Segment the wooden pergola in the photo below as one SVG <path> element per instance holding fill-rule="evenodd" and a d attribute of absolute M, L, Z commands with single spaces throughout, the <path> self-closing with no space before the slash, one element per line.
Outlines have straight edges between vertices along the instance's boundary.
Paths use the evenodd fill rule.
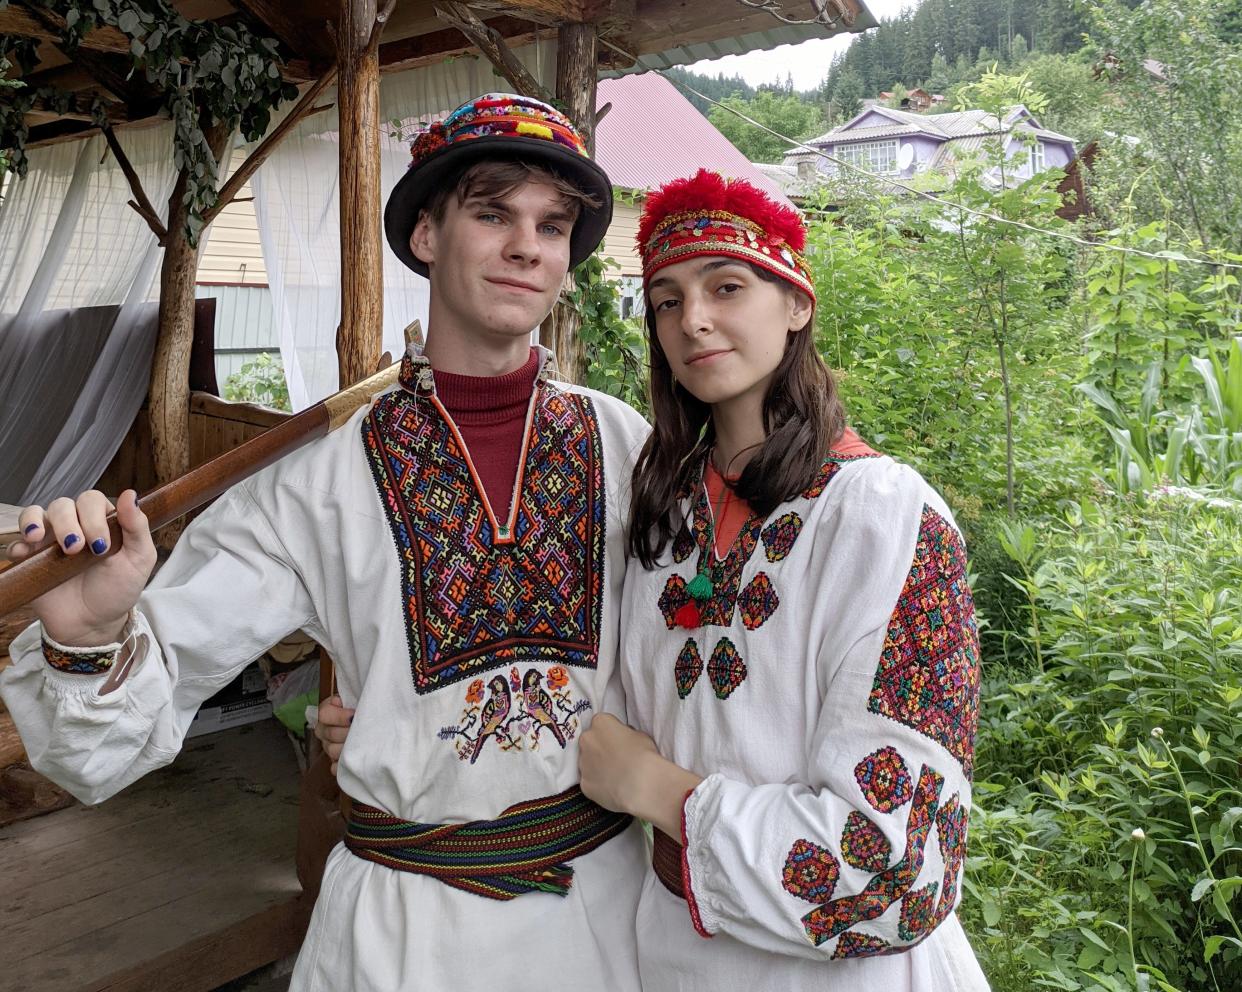
<path fill-rule="evenodd" d="M 813 24 L 821 37 L 874 24 L 860 0 L 525 0 L 507 3 L 494 0 L 312 0 L 296 5 L 270 0 L 177 0 L 172 4 L 184 18 L 226 25 L 241 22 L 258 34 L 275 38 L 284 79 L 306 87 L 293 111 L 272 131 L 222 189 L 208 221 L 229 203 L 274 147 L 301 118 L 317 110 L 316 99 L 335 80 L 340 127 L 339 155 L 342 306 L 337 346 L 341 387 L 373 372 L 381 356 L 383 301 L 379 145 L 379 75 L 425 66 L 468 52 L 481 52 L 517 92 L 559 103 L 590 139 L 595 125 L 596 80 L 601 71 L 630 69 L 635 58 L 779 30 L 790 24 Z M 185 472 L 189 463 L 189 368 L 197 255 L 180 231 L 184 214 L 179 183 L 163 215 L 147 198 L 123 153 L 124 130 L 159 118 L 160 96 L 132 68 L 129 37 L 109 26 L 91 31 L 71 56 L 57 47 L 65 22 L 41 4 L 15 2 L 0 11 L 0 34 L 38 39 L 38 66 L 22 78 L 29 87 L 53 86 L 74 96 L 65 113 L 37 104 L 27 118 L 30 148 L 95 133 L 90 106 L 102 99 L 109 126 L 103 130 L 134 191 L 134 205 L 166 247 L 161 280 L 160 327 L 148 396 L 156 478 L 163 483 Z M 549 93 L 513 56 L 513 48 L 554 34 L 558 42 L 555 89 Z M 548 331 L 563 372 L 573 379 L 581 373 L 581 352 L 570 322 L 553 321 Z M 218 127 L 206 135 L 219 162 L 228 134 Z"/>

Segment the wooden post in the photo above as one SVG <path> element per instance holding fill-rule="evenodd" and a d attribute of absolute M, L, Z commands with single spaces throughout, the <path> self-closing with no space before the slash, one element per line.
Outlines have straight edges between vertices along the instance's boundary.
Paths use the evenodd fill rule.
<path fill-rule="evenodd" d="M 157 342 L 154 354 L 149 395 L 149 409 L 154 467 L 158 484 L 163 485 L 185 474 L 190 466 L 189 409 L 189 370 L 194 318 L 195 283 L 198 253 L 186 236 L 187 205 L 184 200 L 188 174 L 184 168 L 179 175 L 169 200 L 166 224 L 167 239 L 161 268 Z M 233 128 L 215 123 L 205 132 L 221 176 L 227 168 L 225 156 Z M 163 548 L 171 548 L 186 522 L 180 519 L 161 529 L 156 539 Z"/>
<path fill-rule="evenodd" d="M 366 377 L 374 368 L 382 350 L 383 299 L 380 195 L 379 106 L 379 69 L 378 48 L 380 19 L 376 0 L 341 0 L 336 35 L 338 54 L 339 164 L 341 275 L 341 321 L 337 335 L 338 370 L 342 388 Z"/>
<path fill-rule="evenodd" d="M 594 153 L 595 114 L 598 70 L 598 35 L 594 25 L 585 23 L 568 23 L 558 27 L 558 44 L 556 94 L 558 100 L 583 137 L 589 152 Z M 579 383 L 585 381 L 586 357 L 578 334 L 579 322 L 577 313 L 564 303 L 558 303 L 541 329 L 541 339 L 554 351 L 561 374 L 569 381 Z"/>

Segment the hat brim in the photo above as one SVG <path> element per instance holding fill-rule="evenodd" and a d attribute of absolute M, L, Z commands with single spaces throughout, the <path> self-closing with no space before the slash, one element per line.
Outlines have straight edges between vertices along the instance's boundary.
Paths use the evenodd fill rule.
<path fill-rule="evenodd" d="M 546 166 L 601 202 L 599 207 L 584 207 L 575 223 L 570 240 L 570 269 L 576 267 L 595 251 L 611 223 L 613 208 L 612 186 L 605 172 L 594 161 L 553 143 L 511 136 L 482 136 L 444 149 L 418 165 L 411 167 L 394 188 L 388 199 L 384 214 L 385 233 L 391 249 L 406 266 L 425 277 L 429 274 L 427 265 L 412 253 L 409 242 L 420 212 L 432 195 L 456 174 L 478 161 L 489 159 L 511 159 Z"/>

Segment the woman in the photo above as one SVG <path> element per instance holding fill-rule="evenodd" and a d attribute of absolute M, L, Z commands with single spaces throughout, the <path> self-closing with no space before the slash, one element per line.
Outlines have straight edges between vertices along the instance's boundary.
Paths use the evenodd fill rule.
<path fill-rule="evenodd" d="M 962 543 L 946 505 L 915 471 L 869 450 L 848 432 L 830 373 L 813 347 L 815 290 L 801 252 L 806 234 L 798 216 L 748 184 L 701 171 L 650 196 L 638 231 L 646 294 L 654 427 L 634 470 L 621 660 L 630 728 L 610 716 L 597 716 L 579 744 L 583 791 L 602 805 L 644 818 L 655 826 L 655 854 L 638 913 L 639 957 L 644 990 L 791 989 L 973 990 L 988 988 L 955 914 L 964 862 L 979 684 L 978 641 Z"/>

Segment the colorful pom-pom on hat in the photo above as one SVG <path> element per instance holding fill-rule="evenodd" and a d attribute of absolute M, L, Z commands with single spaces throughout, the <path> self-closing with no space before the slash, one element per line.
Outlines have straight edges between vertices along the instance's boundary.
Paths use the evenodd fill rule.
<path fill-rule="evenodd" d="M 692 177 L 673 180 L 647 196 L 637 234 L 637 246 L 642 259 L 644 284 L 664 266 L 701 256 L 722 255 L 753 263 L 780 277 L 815 299 L 814 287 L 803 253 L 807 231 L 799 214 L 744 179 L 729 179 L 703 168 Z"/>
<path fill-rule="evenodd" d="M 585 144 L 570 120 L 561 111 L 541 101 L 512 94 L 490 93 L 464 104 L 444 119 L 426 126 L 411 144 L 411 162 L 405 176 L 396 184 L 386 204 L 384 218 L 386 236 L 392 250 L 409 268 L 426 277 L 429 269 L 410 251 L 409 240 L 419 214 L 431 196 L 447 182 L 455 182 L 465 169 L 482 159 L 515 160 L 543 166 L 574 183 L 601 204 L 595 208 L 583 207 L 571 235 L 571 266 L 577 266 L 593 252 L 603 238 L 612 217 L 612 186 L 605 172 L 589 157 Z"/>

